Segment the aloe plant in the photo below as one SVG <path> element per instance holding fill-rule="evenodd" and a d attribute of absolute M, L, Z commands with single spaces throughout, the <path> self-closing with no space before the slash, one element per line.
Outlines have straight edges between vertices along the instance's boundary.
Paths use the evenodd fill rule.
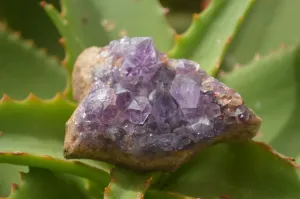
<path fill-rule="evenodd" d="M 41 198 L 133 198 L 200 199 L 235 198 L 241 199 L 260 198 L 296 199 L 300 197 L 300 166 L 296 162 L 300 160 L 299 145 L 299 124 L 298 120 L 299 106 L 299 65 L 300 52 L 299 39 L 300 29 L 296 21 L 300 14 L 297 9 L 298 2 L 270 1 L 212 0 L 207 8 L 199 14 L 194 14 L 189 28 L 182 34 L 178 34 L 168 25 L 164 10 L 157 1 L 133 0 L 122 1 L 112 0 L 88 0 L 84 1 L 61 0 L 61 13 L 53 5 L 41 1 L 41 6 L 50 18 L 63 38 L 59 40 L 65 50 L 65 57 L 62 63 L 10 28 L 13 20 L 7 20 L 0 23 L 0 92 L 2 96 L 0 103 L 0 198 L 30 199 Z M 244 99 L 246 105 L 254 110 L 263 120 L 261 130 L 253 140 L 245 142 L 227 142 L 211 146 L 198 153 L 194 158 L 173 172 L 139 172 L 99 161 L 89 160 L 67 160 L 62 157 L 66 123 L 78 105 L 72 97 L 72 72 L 76 59 L 83 50 L 92 46 L 104 46 L 123 35 L 152 37 L 160 51 L 166 52 L 170 58 L 186 58 L 198 62 L 203 70 L 238 91 Z M 49 45 L 52 55 L 58 48 L 46 39 L 53 36 L 50 30 L 37 44 Z"/>

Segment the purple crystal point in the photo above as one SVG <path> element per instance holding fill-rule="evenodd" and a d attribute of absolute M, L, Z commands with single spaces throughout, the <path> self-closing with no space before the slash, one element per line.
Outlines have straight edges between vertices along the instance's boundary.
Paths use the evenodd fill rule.
<path fill-rule="evenodd" d="M 148 98 L 147 98 L 143 96 L 139 96 L 134 98 L 128 107 L 125 112 L 126 116 L 129 120 L 131 122 L 134 124 L 143 124 L 151 112 L 151 106 L 149 102 Z"/>
<path fill-rule="evenodd" d="M 195 81 L 184 75 L 176 75 L 176 76 L 173 81 L 170 92 L 173 97 L 177 102 L 179 104 L 180 108 L 196 108 L 199 100 L 200 92 L 200 86 Z"/>
<path fill-rule="evenodd" d="M 175 101 L 170 94 L 164 93 L 158 93 L 156 99 L 154 99 L 154 101 L 152 109 L 152 115 L 157 119 L 155 120 L 163 121 L 166 119 L 170 118 L 176 114 L 178 109 L 178 106 Z"/>
<path fill-rule="evenodd" d="M 66 157 L 80 157 L 102 160 L 123 166 L 127 166 L 142 170 L 174 170 L 182 163 L 186 162 L 199 149 L 225 139 L 249 139 L 253 137 L 258 129 L 260 121 L 251 110 L 244 105 L 241 96 L 236 92 L 214 78 L 207 75 L 196 62 L 185 59 L 170 59 L 164 54 L 157 50 L 152 39 L 145 37 L 139 37 L 133 38 L 125 37 L 119 40 L 111 41 L 109 45 L 97 50 L 93 49 L 94 57 L 80 58 L 75 66 L 73 78 L 78 78 L 73 85 L 76 98 L 82 100 L 67 125 Z M 85 64 L 88 60 L 94 64 Z"/>

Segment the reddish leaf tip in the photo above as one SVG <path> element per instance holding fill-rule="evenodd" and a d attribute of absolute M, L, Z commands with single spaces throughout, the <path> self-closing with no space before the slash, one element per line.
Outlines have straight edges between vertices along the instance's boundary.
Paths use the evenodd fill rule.
<path fill-rule="evenodd" d="M 150 186 L 151 183 L 153 178 L 151 176 L 150 178 L 146 180 L 145 184 L 146 186 Z"/>
<path fill-rule="evenodd" d="M 8 27 L 7 23 L 4 21 L 0 21 L 0 30 L 2 30 L 2 31 L 7 29 Z"/>
<path fill-rule="evenodd" d="M 230 35 L 226 40 L 225 44 L 228 45 L 230 44 L 233 38 L 233 35 Z"/>
<path fill-rule="evenodd" d="M 11 97 L 10 98 L 7 94 L 3 94 L 2 98 L 0 99 L 0 103 L 6 102 L 10 102 L 13 101 Z"/>
<path fill-rule="evenodd" d="M 64 97 L 62 93 L 59 92 L 57 93 L 56 94 L 52 99 L 49 100 L 53 101 L 56 101 L 64 99 Z"/>
<path fill-rule="evenodd" d="M 42 54 L 46 55 L 48 50 L 46 49 L 48 48 L 40 48 L 40 50 L 42 53 Z"/>
<path fill-rule="evenodd" d="M 193 20 L 194 21 L 195 21 L 199 18 L 199 14 L 197 13 L 193 13 L 193 18 L 192 16 Z"/>
<path fill-rule="evenodd" d="M 61 61 L 61 65 L 65 67 L 67 67 L 67 61 L 68 60 L 64 59 Z"/>
<path fill-rule="evenodd" d="M 32 40 L 26 40 L 25 43 L 27 46 L 32 47 L 35 45 L 34 41 Z"/>
<path fill-rule="evenodd" d="M 32 93 L 29 93 L 29 94 L 25 100 L 24 101 L 39 102 L 42 100 L 37 96 Z"/>
<path fill-rule="evenodd" d="M 108 197 L 109 196 L 110 188 L 109 187 L 105 187 L 104 192 L 105 197 Z"/>
<path fill-rule="evenodd" d="M 40 4 L 40 6 L 44 8 L 47 4 L 47 2 L 45 1 L 41 1 Z"/>
<path fill-rule="evenodd" d="M 201 11 L 205 10 L 209 5 L 211 2 L 211 0 L 202 0 L 200 4 L 200 7 Z"/>
<path fill-rule="evenodd" d="M 16 32 L 12 32 L 13 37 L 20 39 L 19 38 L 21 37 L 21 32 L 19 31 L 14 31 Z"/>
<path fill-rule="evenodd" d="M 219 198 L 222 199 L 231 199 L 231 197 L 229 195 L 225 194 L 222 195 L 221 194 Z"/>
<path fill-rule="evenodd" d="M 181 38 L 182 36 L 179 34 L 175 33 L 174 38 L 177 43 Z"/>
<path fill-rule="evenodd" d="M 61 46 L 65 47 L 65 40 L 62 36 L 58 41 L 60 45 L 63 45 Z"/>
<path fill-rule="evenodd" d="M 19 189 L 19 185 L 14 183 L 12 183 L 11 186 L 11 190 L 12 192 L 18 190 Z"/>

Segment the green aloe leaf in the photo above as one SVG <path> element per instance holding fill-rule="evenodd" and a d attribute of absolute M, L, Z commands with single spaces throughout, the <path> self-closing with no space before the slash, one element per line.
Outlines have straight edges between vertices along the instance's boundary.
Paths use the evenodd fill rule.
<path fill-rule="evenodd" d="M 151 190 L 147 191 L 145 195 L 145 199 L 156 199 L 160 198 L 167 199 L 198 199 L 196 198 L 187 196 L 176 193 L 169 192 L 163 191 L 156 191 Z"/>
<path fill-rule="evenodd" d="M 235 70 L 235 71 L 224 77 L 224 82 L 238 91 L 243 97 L 247 105 L 253 109 L 263 120 L 261 129 L 261 133 L 257 136 L 256 140 L 264 141 L 269 144 L 282 154 L 293 157 L 300 161 L 300 152 L 299 148 L 300 130 L 299 118 L 300 108 L 299 104 L 300 98 L 300 79 L 299 81 L 300 70 L 299 66 L 300 62 L 300 50 L 298 46 L 286 49 L 282 49 L 276 53 L 271 54 L 270 56 L 264 57 L 257 61 L 254 61 L 245 66 Z"/>
<path fill-rule="evenodd" d="M 192 161 L 182 167 L 166 181 L 166 186 L 163 190 L 172 191 L 202 199 L 226 198 L 235 199 L 264 199 L 268 198 L 277 199 L 293 199 L 300 198 L 300 174 L 299 166 L 287 159 L 283 159 L 265 144 L 250 141 L 249 143 L 237 143 L 219 144 L 204 150 Z"/>
<path fill-rule="evenodd" d="M 57 92 L 61 92 L 65 89 L 67 80 L 66 79 L 67 74 L 65 69 L 53 58 L 49 57 L 42 51 L 27 43 L 20 39 L 17 33 L 14 33 L 8 30 L 4 24 L 0 24 L 0 96 L 5 93 L 17 99 L 23 99 L 31 92 L 42 98 L 52 98 Z"/>
<path fill-rule="evenodd" d="M 26 39 L 31 39 L 35 42 L 38 47 L 46 48 L 50 55 L 56 55 L 62 58 L 64 53 L 62 46 L 58 42 L 59 34 L 56 28 L 49 18 L 43 10 L 39 5 L 40 0 L 32 0 L 28 1 L 18 0 L 11 0 L 9 1 L 0 1 L 0 20 L 8 23 L 10 28 L 20 31 L 22 33 L 22 37 Z M 47 0 L 58 6 L 59 4 L 59 0 Z"/>
<path fill-rule="evenodd" d="M 66 39 L 67 51 L 71 56 L 69 66 L 69 68 L 72 68 L 76 57 L 85 48 L 96 45 L 97 46 L 103 46 L 108 44 L 110 40 L 116 39 L 123 35 L 134 36 L 149 36 L 153 37 L 159 48 L 164 51 L 168 50 L 172 42 L 172 31 L 164 17 L 163 10 L 159 5 L 157 1 L 140 1 L 132 0 L 126 1 L 110 0 L 98 1 L 92 0 L 82 1 L 62 0 L 62 10 L 63 16 L 59 15 L 58 11 L 51 6 L 44 3 L 45 10 L 51 18 L 53 22 L 57 27 L 62 36 Z"/>
<path fill-rule="evenodd" d="M 87 178 L 93 181 L 97 181 L 100 190 L 104 189 L 108 182 L 108 177 L 107 173 L 109 166 L 103 163 L 98 163 L 90 161 L 84 161 L 96 167 L 91 167 L 87 166 L 82 163 L 62 160 L 65 123 L 75 109 L 75 104 L 65 100 L 59 95 L 55 98 L 44 102 L 31 94 L 25 101 L 14 101 L 4 96 L 0 102 L 0 129 L 1 133 L 0 140 L 0 163 L 6 163 L 22 165 L 28 165 L 36 167 L 40 167 L 76 175 Z M 7 166 L 0 164 L 0 176 L 5 176 L 0 178 L 0 182 L 5 188 L 0 187 L 0 195 L 6 195 L 8 191 L 7 186 L 15 180 L 17 169 L 25 170 L 22 168 L 11 169 L 7 170 Z"/>
<path fill-rule="evenodd" d="M 78 184 L 75 179 L 68 176 L 62 174 L 54 173 L 48 170 L 36 168 L 31 167 L 28 173 L 22 173 L 22 181 L 19 185 L 17 184 L 13 184 L 13 188 L 10 196 L 6 199 L 38 199 L 42 198 L 47 199 L 54 199 L 52 198 L 61 199 L 70 198 L 79 199 L 88 198 L 86 194 Z"/>
<path fill-rule="evenodd" d="M 289 46 L 299 42 L 300 28 L 298 24 L 298 20 L 300 16 L 299 10 L 300 2 L 295 0 L 290 1 L 272 0 L 261 0 L 256 2 L 241 26 L 240 30 L 232 42 L 226 55 L 225 61 L 222 67 L 229 69 L 236 64 L 244 64 L 249 63 L 258 53 L 262 56 L 267 55 L 274 50 L 278 49 L 281 45 L 285 45 Z"/>
<path fill-rule="evenodd" d="M 201 64 L 201 68 L 207 71 L 209 74 L 214 75 L 217 71 L 221 63 L 224 54 L 232 38 L 239 28 L 242 19 L 247 13 L 254 1 L 252 0 L 248 1 L 234 0 L 229 1 L 227 0 L 213 0 L 208 8 L 199 15 L 194 15 L 193 22 L 186 32 L 177 36 L 176 43 L 169 53 L 170 57 L 181 58 L 189 58 Z"/>
<path fill-rule="evenodd" d="M 151 173 L 139 173 L 129 170 L 117 167 L 111 170 L 110 177 L 110 181 L 109 186 L 105 188 L 104 199 L 139 199 L 144 198 L 144 194 L 149 187 L 151 183 L 152 180 Z"/>

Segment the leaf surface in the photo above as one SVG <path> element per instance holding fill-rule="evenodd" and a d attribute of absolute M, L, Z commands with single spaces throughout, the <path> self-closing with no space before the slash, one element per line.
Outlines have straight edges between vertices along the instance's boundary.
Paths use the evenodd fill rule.
<path fill-rule="evenodd" d="M 1 97 L 3 93 L 5 93 L 16 99 L 23 99 L 31 92 L 42 98 L 51 98 L 58 92 L 63 92 L 66 86 L 67 78 L 66 70 L 61 66 L 57 60 L 48 56 L 41 50 L 36 49 L 35 47 L 19 38 L 18 33 L 14 33 L 8 30 L 4 24 L 0 24 L 0 93 Z"/>

